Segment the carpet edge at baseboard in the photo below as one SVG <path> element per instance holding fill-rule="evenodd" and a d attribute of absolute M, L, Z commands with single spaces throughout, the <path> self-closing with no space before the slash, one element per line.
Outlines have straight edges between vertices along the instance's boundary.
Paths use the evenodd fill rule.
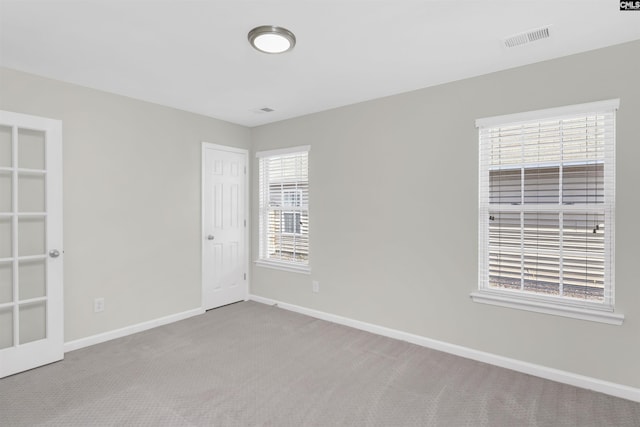
<path fill-rule="evenodd" d="M 640 403 L 640 388 L 633 387 L 544 366 L 502 356 L 409 333 L 321 311 L 279 301 L 251 294 L 248 299 L 256 302 L 271 305 L 276 305 L 280 308 L 361 330 L 392 338 L 477 361 L 569 385 L 602 393 Z"/>
<path fill-rule="evenodd" d="M 64 343 L 64 353 L 104 342 L 123 337 L 164 325 L 172 323 L 205 313 L 205 311 L 202 307 L 197 308 L 177 313 L 124 327 L 109 331 L 70 341 Z"/>

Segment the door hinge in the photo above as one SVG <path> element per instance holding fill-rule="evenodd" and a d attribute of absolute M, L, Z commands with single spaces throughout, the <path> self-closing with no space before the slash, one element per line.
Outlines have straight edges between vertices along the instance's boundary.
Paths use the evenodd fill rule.
<path fill-rule="evenodd" d="M 244 227 L 246 227 L 247 223 L 246 218 L 244 221 Z"/>
<path fill-rule="evenodd" d="M 244 280 L 246 280 L 247 276 L 246 272 L 245 274 L 244 272 Z"/>

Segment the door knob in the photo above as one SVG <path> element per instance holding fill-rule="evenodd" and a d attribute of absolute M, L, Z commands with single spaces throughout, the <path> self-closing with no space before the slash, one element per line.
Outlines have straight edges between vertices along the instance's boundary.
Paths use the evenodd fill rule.
<path fill-rule="evenodd" d="M 54 250 L 49 251 L 49 255 L 50 257 L 55 258 L 59 257 L 60 253 L 57 249 L 52 249 Z"/>
<path fill-rule="evenodd" d="M 210 234 L 210 235 L 207 236 L 207 239 L 210 240 L 214 240 L 215 237 L 214 236 Z"/>

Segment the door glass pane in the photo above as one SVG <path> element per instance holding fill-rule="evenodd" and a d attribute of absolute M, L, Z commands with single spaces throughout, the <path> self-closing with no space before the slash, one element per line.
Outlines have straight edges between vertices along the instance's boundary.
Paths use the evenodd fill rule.
<path fill-rule="evenodd" d="M 45 212 L 45 176 L 38 174 L 20 174 L 18 178 L 18 212 Z"/>
<path fill-rule="evenodd" d="M 0 258 L 8 258 L 12 256 L 12 219 L 9 217 L 0 217 Z"/>
<path fill-rule="evenodd" d="M 0 212 L 12 212 L 12 174 L 7 171 L 0 171 Z"/>
<path fill-rule="evenodd" d="M 0 126 L 0 167 L 12 167 L 12 128 L 5 126 Z"/>
<path fill-rule="evenodd" d="M 18 252 L 19 256 L 40 255 L 45 254 L 45 217 L 29 217 L 27 218 L 20 218 L 18 222 L 19 247 Z"/>
<path fill-rule="evenodd" d="M 23 344 L 46 338 L 46 303 L 43 301 L 30 304 L 24 304 L 19 306 L 19 343 Z"/>
<path fill-rule="evenodd" d="M 46 296 L 46 260 L 41 260 L 19 261 L 19 299 L 22 300 Z"/>
<path fill-rule="evenodd" d="M 39 169 L 45 169 L 45 133 L 41 131 L 37 131 L 24 129 L 18 129 L 18 165 L 20 168 Z"/>
<path fill-rule="evenodd" d="M 0 262 L 0 304 L 13 301 L 13 264 L 9 262 Z"/>
<path fill-rule="evenodd" d="M 11 262 L 2 262 L 0 265 L 0 304 L 14 301 L 13 300 L 13 291 L 12 272 L 13 266 Z"/>
<path fill-rule="evenodd" d="M 0 309 L 0 349 L 1 349 L 13 346 L 13 311 L 11 307 Z"/>

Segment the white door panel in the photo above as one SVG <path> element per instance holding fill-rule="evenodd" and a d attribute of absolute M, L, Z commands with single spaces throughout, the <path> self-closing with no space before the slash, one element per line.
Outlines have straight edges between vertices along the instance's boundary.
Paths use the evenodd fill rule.
<path fill-rule="evenodd" d="M 246 275 L 247 261 L 246 246 L 246 190 L 247 182 L 246 175 L 247 151 L 204 143 L 203 148 L 203 303 L 203 308 L 209 309 L 246 299 L 248 294 Z"/>
<path fill-rule="evenodd" d="M 0 378 L 62 359 L 63 355 L 63 284 L 62 219 L 62 137 L 60 121 L 4 111 L 0 111 Z"/>

